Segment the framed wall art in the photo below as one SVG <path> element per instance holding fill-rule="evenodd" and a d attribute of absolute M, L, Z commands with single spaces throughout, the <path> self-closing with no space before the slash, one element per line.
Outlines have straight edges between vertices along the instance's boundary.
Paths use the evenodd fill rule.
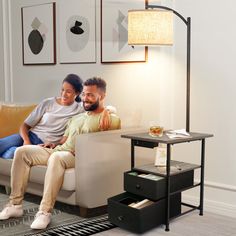
<path fill-rule="evenodd" d="M 59 2 L 60 6 L 60 44 L 60 63 L 96 63 L 96 0 L 62 0 Z"/>
<path fill-rule="evenodd" d="M 48 3 L 44 4 L 24 7 L 21 8 L 22 22 L 22 39 L 23 63 L 24 65 L 47 64 L 56 64 L 56 42 L 55 38 L 56 32 L 55 3 Z"/>
<path fill-rule="evenodd" d="M 141 46 L 133 47 L 130 45 L 128 45 L 128 10 L 133 9 L 145 9 L 145 0 L 139 0 L 141 1 L 133 0 L 115 0 L 101 0 L 101 63 L 138 62 L 145 62 L 147 55 L 147 48 Z"/>

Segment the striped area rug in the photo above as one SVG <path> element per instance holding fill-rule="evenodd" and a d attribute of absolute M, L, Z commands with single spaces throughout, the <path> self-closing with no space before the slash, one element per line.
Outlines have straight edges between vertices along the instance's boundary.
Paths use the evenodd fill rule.
<path fill-rule="evenodd" d="M 108 217 L 107 215 L 103 215 L 103 216 L 92 218 L 86 220 L 76 221 L 72 223 L 62 225 L 50 228 L 50 229 L 42 231 L 37 233 L 33 233 L 25 234 L 25 236 L 53 236 L 57 235 L 64 236 L 72 235 L 77 236 L 86 236 L 98 233 L 107 230 L 114 228 L 115 226 L 108 221 Z"/>
<path fill-rule="evenodd" d="M 0 222 L 0 236 L 29 236 L 34 235 L 41 236 L 55 236 L 59 235 L 61 236 L 65 235 L 67 236 L 72 235 L 85 236 L 95 234 L 107 230 L 114 228 L 115 226 L 111 224 L 108 220 L 107 214 L 91 218 L 83 218 L 74 213 L 76 212 L 69 208 L 68 209 L 69 205 L 65 206 L 59 206 L 53 210 L 52 215 L 52 220 L 47 229 L 45 230 L 32 230 L 30 227 L 36 213 L 37 213 L 39 204 L 41 198 L 37 199 L 37 196 L 31 195 L 28 199 L 23 202 L 24 214 L 21 218 L 13 218 L 6 220 Z M 0 187 L 0 209 L 2 209 L 8 200 L 8 195 L 4 194 Z"/>

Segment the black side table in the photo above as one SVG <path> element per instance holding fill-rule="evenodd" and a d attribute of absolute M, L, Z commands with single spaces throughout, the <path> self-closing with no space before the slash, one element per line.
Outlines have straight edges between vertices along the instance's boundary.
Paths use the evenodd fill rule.
<path fill-rule="evenodd" d="M 193 165 L 191 168 L 191 165 L 184 170 L 200 168 L 200 183 L 194 185 L 190 187 L 192 188 L 200 185 L 200 202 L 199 206 L 195 206 L 190 204 L 184 203 L 180 203 L 191 208 L 191 209 L 181 214 L 182 215 L 187 213 L 196 209 L 200 210 L 200 215 L 203 215 L 203 209 L 204 187 L 204 176 L 205 154 L 205 139 L 214 136 L 211 134 L 197 133 L 189 132 L 190 136 L 187 136 L 183 138 L 170 138 L 165 134 L 161 137 L 152 137 L 147 133 L 142 133 L 121 135 L 121 137 L 131 139 L 131 169 L 135 169 L 135 146 L 150 148 L 157 147 L 159 143 L 163 143 L 167 145 L 167 153 L 166 170 L 166 174 L 160 171 L 156 168 L 154 168 L 154 164 L 152 165 L 154 170 L 153 171 L 151 167 L 138 168 L 145 171 L 145 168 L 147 172 L 155 174 L 160 176 L 164 176 L 166 179 L 166 219 L 165 223 L 166 227 L 165 231 L 169 231 L 170 211 L 170 195 L 177 193 L 170 193 L 170 176 L 176 173 L 171 173 L 171 145 L 196 141 L 201 141 L 201 163 L 199 166 Z M 179 192 L 186 190 L 179 190 Z"/>

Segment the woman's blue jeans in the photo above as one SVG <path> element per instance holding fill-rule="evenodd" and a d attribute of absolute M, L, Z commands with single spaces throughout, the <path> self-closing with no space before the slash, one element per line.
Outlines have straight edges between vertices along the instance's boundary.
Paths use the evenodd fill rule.
<path fill-rule="evenodd" d="M 11 159 L 14 157 L 14 153 L 17 147 L 22 146 L 23 144 L 23 140 L 20 134 L 14 134 L 0 139 L 0 157 L 6 159 Z M 30 140 L 33 145 L 41 144 L 44 142 L 40 139 L 39 139 L 37 135 L 30 131 L 29 132 L 29 136 Z"/>

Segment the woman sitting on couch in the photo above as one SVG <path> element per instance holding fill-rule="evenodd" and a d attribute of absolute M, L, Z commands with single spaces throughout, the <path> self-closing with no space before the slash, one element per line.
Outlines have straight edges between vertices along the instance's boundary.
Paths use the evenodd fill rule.
<path fill-rule="evenodd" d="M 44 99 L 33 111 L 26 119 L 20 128 L 19 134 L 14 134 L 0 139 L 0 158 L 10 159 L 14 157 L 14 153 L 17 147 L 24 145 L 34 144 L 33 145 L 41 144 L 46 147 L 48 147 L 48 143 L 52 143 L 49 145 L 54 145 L 59 144 L 59 142 L 64 133 L 67 121 L 73 116 L 85 111 L 83 107 L 79 96 L 82 91 L 83 87 L 83 83 L 82 79 L 78 76 L 74 74 L 69 74 L 62 82 L 61 96 Z M 109 118 L 107 112 L 105 112 L 100 123 L 101 130 L 107 130 L 109 127 Z"/>

